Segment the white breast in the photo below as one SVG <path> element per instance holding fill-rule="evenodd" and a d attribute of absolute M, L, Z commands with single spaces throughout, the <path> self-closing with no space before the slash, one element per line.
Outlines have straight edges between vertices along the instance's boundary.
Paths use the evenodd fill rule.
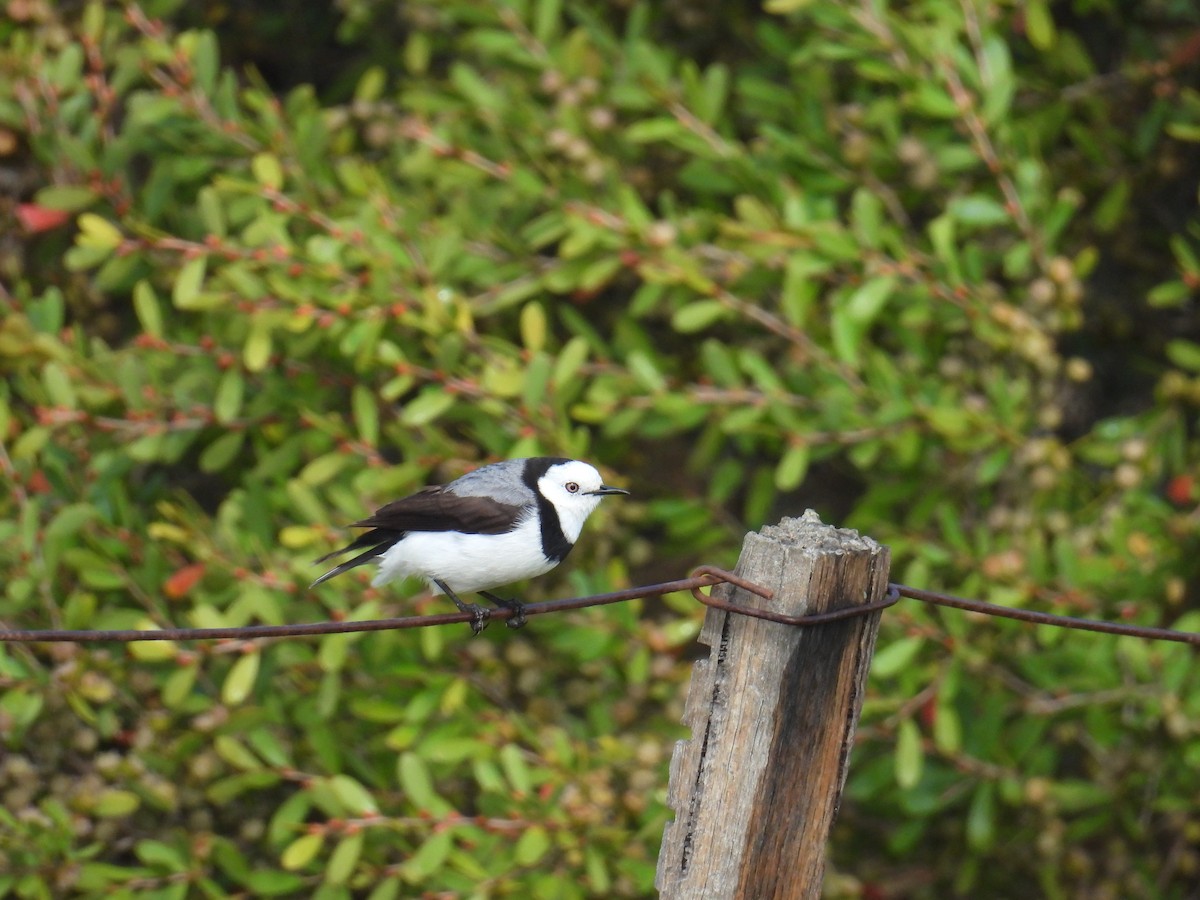
<path fill-rule="evenodd" d="M 378 571 L 371 584 L 379 586 L 396 579 L 413 576 L 421 578 L 435 591 L 434 579 L 443 580 L 455 593 L 468 593 L 485 590 L 541 575 L 555 567 L 556 563 L 547 559 L 542 553 L 540 531 L 536 517 L 529 516 L 510 532 L 498 535 L 466 534 L 455 532 L 411 532 L 381 555 Z"/>

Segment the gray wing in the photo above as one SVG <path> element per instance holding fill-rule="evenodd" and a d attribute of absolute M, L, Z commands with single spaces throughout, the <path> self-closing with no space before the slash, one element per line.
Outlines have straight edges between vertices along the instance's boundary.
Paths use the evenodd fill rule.
<path fill-rule="evenodd" d="M 527 459 L 509 459 L 483 466 L 462 476 L 445 486 L 445 490 L 461 497 L 487 497 L 504 504 L 521 507 L 534 504 L 536 499 L 533 491 L 524 481 Z"/>

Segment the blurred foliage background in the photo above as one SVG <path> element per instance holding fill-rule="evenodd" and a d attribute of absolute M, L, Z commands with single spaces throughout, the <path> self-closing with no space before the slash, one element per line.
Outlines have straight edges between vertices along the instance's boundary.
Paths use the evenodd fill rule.
<path fill-rule="evenodd" d="M 0 23 L 0 540 L 1 618 L 10 628 L 235 625 L 403 614 L 414 602 L 350 576 L 309 593 L 313 559 L 345 537 L 338 527 L 397 495 L 501 457 L 549 453 L 588 458 L 635 495 L 596 514 L 567 567 L 521 590 L 528 600 L 680 577 L 698 562 L 733 564 L 744 532 L 809 507 L 892 545 L 897 580 L 1009 604 L 1200 631 L 1196 407 L 1200 402 L 1200 11 L 1184 0 L 945 0 L 741 3 L 430 0 L 295 5 L 6 1 Z M 252 644 L 0 647 L 0 897 L 644 897 L 652 894 L 668 767 L 702 611 L 676 597 L 535 620 L 525 631 L 449 629 Z M 1193 648 L 1026 627 L 901 604 L 886 614 L 828 877 L 829 897 L 1193 897 L 1200 874 L 1200 668 Z"/>

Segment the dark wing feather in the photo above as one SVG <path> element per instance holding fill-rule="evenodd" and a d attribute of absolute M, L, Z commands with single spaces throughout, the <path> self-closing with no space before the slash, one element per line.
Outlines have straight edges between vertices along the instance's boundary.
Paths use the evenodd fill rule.
<path fill-rule="evenodd" d="M 521 514 L 522 507 L 501 503 L 491 498 L 478 496 L 464 496 L 447 491 L 444 486 L 431 486 L 382 507 L 369 517 L 354 523 L 352 527 L 377 528 L 395 532 L 423 531 L 430 532 L 455 531 L 479 534 L 500 534 L 511 530 Z"/>

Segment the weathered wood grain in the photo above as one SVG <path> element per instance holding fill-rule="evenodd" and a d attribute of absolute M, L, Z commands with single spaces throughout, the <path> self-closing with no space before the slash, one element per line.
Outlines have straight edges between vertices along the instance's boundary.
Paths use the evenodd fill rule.
<path fill-rule="evenodd" d="M 838 807 L 878 626 L 879 613 L 801 629 L 709 608 L 699 640 L 712 648 L 708 659 L 696 662 L 683 717 L 693 737 L 678 743 L 671 763 L 668 802 L 677 816 L 665 829 L 656 882 L 662 897 L 695 900 L 702 898 L 815 898 L 820 896 L 826 842 Z M 799 519 L 788 519 L 746 537 L 736 574 L 776 592 L 769 602 L 725 584 L 726 597 L 740 604 L 756 604 L 791 616 L 822 612 L 881 600 L 888 580 L 889 550 L 853 531 L 825 526 L 811 510 Z"/>

